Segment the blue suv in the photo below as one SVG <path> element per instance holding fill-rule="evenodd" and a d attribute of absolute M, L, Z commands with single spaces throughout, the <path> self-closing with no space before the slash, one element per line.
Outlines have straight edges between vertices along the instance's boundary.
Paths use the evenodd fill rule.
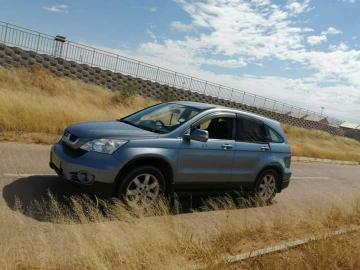
<path fill-rule="evenodd" d="M 50 166 L 59 175 L 69 181 L 84 185 L 91 185 L 95 182 L 108 183 L 112 185 L 117 196 L 130 205 L 147 206 L 157 201 L 160 195 L 166 195 L 176 192 L 208 192 L 251 191 L 265 202 L 270 202 L 276 194 L 288 186 L 291 174 L 291 150 L 284 132 L 279 123 L 273 120 L 257 115 L 239 110 L 204 103 L 177 101 L 155 105 L 118 120 L 80 123 L 68 127 L 60 141 L 51 148 Z"/>

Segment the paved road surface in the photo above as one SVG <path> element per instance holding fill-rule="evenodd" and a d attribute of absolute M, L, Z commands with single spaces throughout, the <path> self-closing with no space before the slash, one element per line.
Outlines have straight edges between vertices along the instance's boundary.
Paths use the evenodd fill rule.
<path fill-rule="evenodd" d="M 360 166 L 297 163 L 293 165 L 293 176 L 289 188 L 278 194 L 274 204 L 270 206 L 235 210 L 231 211 L 233 217 L 242 222 L 248 222 L 266 216 L 273 218 L 282 216 L 299 218 L 304 213 L 311 209 L 327 207 L 335 202 L 346 201 L 356 197 L 360 197 Z M 49 190 L 61 196 L 79 193 L 79 190 L 53 175 L 53 171 L 48 168 L 49 146 L 17 144 L 13 143 L 0 143 L 0 187 L 2 194 L 0 201 L 0 208 L 12 211 L 15 196 L 24 206 L 35 200 L 39 200 Z M 177 219 L 201 225 L 196 227 L 201 230 L 208 226 L 217 222 L 227 215 L 224 211 L 210 211 L 201 213 L 177 215 Z M 31 221 L 39 222 L 38 217 L 23 216 Z"/>

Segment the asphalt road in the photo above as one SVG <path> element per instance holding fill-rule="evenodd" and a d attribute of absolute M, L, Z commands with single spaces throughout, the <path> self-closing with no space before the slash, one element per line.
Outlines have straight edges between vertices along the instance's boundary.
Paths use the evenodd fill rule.
<path fill-rule="evenodd" d="M 248 222 L 266 216 L 273 218 L 282 216 L 299 218 L 310 209 L 322 209 L 335 203 L 349 201 L 353 198 L 360 197 L 360 166 L 342 165 L 334 165 L 315 163 L 311 164 L 305 163 L 294 163 L 293 168 L 293 176 L 289 187 L 277 195 L 275 202 L 271 206 L 240 209 L 231 211 L 233 217 L 242 222 Z M 79 194 L 81 190 L 55 176 L 53 171 L 48 166 L 49 152 L 50 146 L 7 143 L 0 143 L 0 187 L 2 194 L 0 201 L 0 208 L 7 211 L 13 211 L 16 197 L 24 207 L 45 196 L 49 190 L 60 197 L 75 194 Z M 176 218 L 196 224 L 202 224 L 201 229 L 220 220 L 228 214 L 223 211 L 208 211 L 200 213 L 180 214 Z M 29 215 L 23 217 L 30 221 L 41 222 L 41 218 Z"/>

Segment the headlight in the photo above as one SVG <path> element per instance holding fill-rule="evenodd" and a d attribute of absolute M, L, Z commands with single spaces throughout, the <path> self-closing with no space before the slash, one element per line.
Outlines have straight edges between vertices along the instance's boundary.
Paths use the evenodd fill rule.
<path fill-rule="evenodd" d="M 97 139 L 88 142 L 82 145 L 80 148 L 87 151 L 92 151 L 102 153 L 111 154 L 115 151 L 121 146 L 128 142 L 124 140 L 114 139 Z"/>

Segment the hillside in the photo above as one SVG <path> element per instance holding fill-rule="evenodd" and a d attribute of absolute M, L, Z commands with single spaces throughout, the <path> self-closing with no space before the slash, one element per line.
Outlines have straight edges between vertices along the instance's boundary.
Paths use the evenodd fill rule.
<path fill-rule="evenodd" d="M 43 69 L 35 68 L 33 70 L 19 69 L 12 70 L 0 68 L 0 141 L 14 141 L 49 144 L 57 140 L 65 127 L 72 123 L 84 121 L 116 119 L 155 103 L 155 100 L 147 99 L 135 95 L 128 89 L 121 92 L 114 92 L 98 86 L 64 78 L 55 77 Z M 285 129 L 291 143 L 294 155 L 321 158 L 355 161 L 360 162 L 360 142 L 351 139 L 338 136 L 333 136 L 325 132 L 294 127 L 286 125 Z"/>

